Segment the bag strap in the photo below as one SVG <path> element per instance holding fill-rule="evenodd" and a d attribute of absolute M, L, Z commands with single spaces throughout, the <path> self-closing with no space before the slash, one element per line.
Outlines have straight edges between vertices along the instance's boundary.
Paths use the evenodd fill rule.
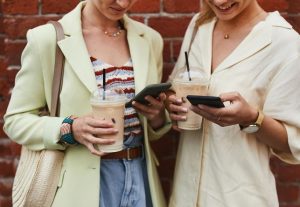
<path fill-rule="evenodd" d="M 60 103 L 59 99 L 59 95 L 62 87 L 63 79 L 64 61 L 65 59 L 63 54 L 61 50 L 58 45 L 57 43 L 56 46 L 56 50 L 55 59 L 54 72 L 52 84 L 52 92 L 51 103 L 50 116 L 58 116 L 59 114 Z M 58 22 L 56 21 L 49 21 L 48 23 L 52 24 L 54 27 L 56 31 L 56 40 L 57 42 L 63 39 L 64 39 L 64 33 L 62 25 Z"/>

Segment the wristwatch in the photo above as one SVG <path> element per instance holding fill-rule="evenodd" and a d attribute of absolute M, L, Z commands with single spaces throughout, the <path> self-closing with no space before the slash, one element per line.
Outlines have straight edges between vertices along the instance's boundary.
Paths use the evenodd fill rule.
<path fill-rule="evenodd" d="M 59 142 L 60 144 L 69 146 L 71 145 L 75 145 L 80 144 L 74 139 L 72 131 L 72 126 L 74 119 L 75 119 L 78 117 L 70 116 L 68 117 L 67 117 L 63 120 L 60 131 L 61 132 L 61 136 Z"/>
<path fill-rule="evenodd" d="M 264 117 L 264 115 L 262 111 L 260 110 L 258 110 L 258 116 L 256 121 L 254 121 L 256 122 L 247 126 L 245 126 L 239 125 L 241 130 L 244 132 L 249 133 L 253 133 L 257 132 L 260 128 L 262 124 Z"/>

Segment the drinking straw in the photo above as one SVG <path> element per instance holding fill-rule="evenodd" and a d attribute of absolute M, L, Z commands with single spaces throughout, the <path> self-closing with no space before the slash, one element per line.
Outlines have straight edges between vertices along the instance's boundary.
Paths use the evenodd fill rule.
<path fill-rule="evenodd" d="M 189 79 L 189 81 L 191 81 L 190 70 L 188 58 L 188 54 L 186 51 L 185 53 L 186 66 L 187 70 Z"/>
<path fill-rule="evenodd" d="M 106 83 L 106 72 L 104 68 L 103 71 L 103 100 L 107 99 L 105 97 Z"/>

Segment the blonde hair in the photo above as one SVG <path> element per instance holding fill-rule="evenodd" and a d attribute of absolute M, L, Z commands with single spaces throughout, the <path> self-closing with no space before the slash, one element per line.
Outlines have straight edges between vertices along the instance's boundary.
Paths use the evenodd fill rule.
<path fill-rule="evenodd" d="M 207 22 L 213 18 L 214 16 L 215 18 L 215 13 L 213 11 L 205 1 L 205 0 L 200 1 L 202 2 L 202 6 L 199 17 L 198 18 L 196 22 L 196 25 L 194 26 L 198 27 L 203 24 Z"/>

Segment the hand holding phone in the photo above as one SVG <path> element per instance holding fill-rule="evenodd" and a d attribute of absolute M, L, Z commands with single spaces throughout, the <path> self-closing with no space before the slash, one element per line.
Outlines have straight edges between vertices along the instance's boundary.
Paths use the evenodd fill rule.
<path fill-rule="evenodd" d="M 166 91 L 171 87 L 171 83 L 160 83 L 158 84 L 151 84 L 147 86 L 134 97 L 133 99 L 126 103 L 126 107 L 132 106 L 132 101 L 136 101 L 142 104 L 148 104 L 148 102 L 149 101 L 145 100 L 145 96 L 147 96 L 149 95 L 155 98 L 158 97 L 161 92 L 165 92 Z"/>
<path fill-rule="evenodd" d="M 213 96 L 206 96 L 192 95 L 188 95 L 187 98 L 190 102 L 192 105 L 196 105 L 201 104 L 212 107 L 219 108 L 225 107 L 224 104 L 220 98 L 221 97 Z"/>

